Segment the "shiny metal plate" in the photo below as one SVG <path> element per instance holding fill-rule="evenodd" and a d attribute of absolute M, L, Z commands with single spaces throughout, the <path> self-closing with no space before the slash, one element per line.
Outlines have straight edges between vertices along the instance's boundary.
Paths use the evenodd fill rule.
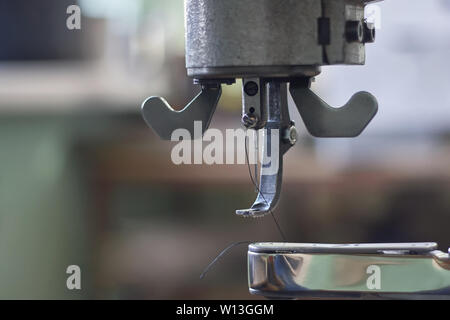
<path fill-rule="evenodd" d="M 449 254 L 437 250 L 437 243 L 424 243 L 355 244 L 308 244 L 286 243 L 256 243 L 249 245 L 248 256 L 248 266 L 249 288 L 251 293 L 273 298 L 332 297 L 339 298 L 450 298 L 450 261 Z"/>

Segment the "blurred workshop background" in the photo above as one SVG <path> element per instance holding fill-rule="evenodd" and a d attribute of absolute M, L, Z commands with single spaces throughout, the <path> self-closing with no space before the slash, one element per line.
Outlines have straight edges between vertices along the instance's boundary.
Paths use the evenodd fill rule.
<path fill-rule="evenodd" d="M 245 208 L 253 202 L 255 194 L 245 165 L 173 165 L 169 154 L 174 143 L 160 141 L 145 124 L 140 115 L 140 104 L 149 95 L 163 95 L 173 104 L 181 107 L 199 91 L 185 75 L 183 0 L 127 0 L 0 0 L 0 298 L 121 299 L 179 298 L 183 299 L 254 298 L 248 294 L 246 272 L 246 247 L 241 246 L 228 253 L 202 281 L 199 276 L 203 269 L 218 252 L 232 242 L 281 240 L 271 219 L 241 219 L 234 214 L 235 208 Z M 282 197 L 276 213 L 289 241 L 302 242 L 358 242 L 437 241 L 445 251 L 450 244 L 450 3 L 446 0 L 398 0 L 377 3 L 381 18 L 376 43 L 367 46 L 367 66 L 324 67 L 314 86 L 316 92 L 334 105 L 342 105 L 355 91 L 366 90 L 378 97 L 380 111 L 363 135 L 355 139 L 318 140 L 308 135 L 300 119 L 294 117 L 300 129 L 300 142 L 287 154 Z M 222 129 L 240 127 L 240 85 L 226 86 L 211 127 Z M 66 289 L 66 267 L 75 264 L 82 269 L 82 290 Z M 66 8 L 77 3 L 82 8 L 81 30 L 68 30 Z"/>

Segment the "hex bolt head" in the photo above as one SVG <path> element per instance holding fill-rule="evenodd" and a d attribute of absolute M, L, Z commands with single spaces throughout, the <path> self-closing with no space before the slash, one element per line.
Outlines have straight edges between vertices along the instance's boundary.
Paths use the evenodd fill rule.
<path fill-rule="evenodd" d="M 297 131 L 295 126 L 291 126 L 285 130 L 284 133 L 283 137 L 285 141 L 290 143 L 291 145 L 295 145 L 295 144 L 297 141 L 298 136 Z"/>
<path fill-rule="evenodd" d="M 376 33 L 374 24 L 373 24 L 365 22 L 363 24 L 363 34 L 364 32 L 363 38 L 363 42 L 366 43 L 371 43 L 375 42 L 375 39 Z"/>
<path fill-rule="evenodd" d="M 352 42 L 357 42 L 362 43 L 364 38 L 364 29 L 362 21 L 347 21 L 346 26 L 345 37 L 346 35 L 346 40 L 351 43 Z"/>
<path fill-rule="evenodd" d="M 244 92 L 249 96 L 254 96 L 258 93 L 259 89 L 258 85 L 257 83 L 253 81 L 250 81 L 246 83 L 244 87 Z"/>

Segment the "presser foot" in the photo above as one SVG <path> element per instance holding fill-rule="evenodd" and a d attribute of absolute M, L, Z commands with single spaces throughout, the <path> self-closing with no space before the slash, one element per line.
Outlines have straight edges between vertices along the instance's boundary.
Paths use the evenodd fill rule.
<path fill-rule="evenodd" d="M 274 80 L 266 81 L 262 80 L 248 81 L 244 79 L 243 94 L 243 118 L 244 126 L 251 129 L 263 129 L 264 133 L 263 137 L 261 166 L 259 180 L 259 186 L 256 186 L 258 193 L 257 197 L 253 205 L 248 209 L 236 210 L 237 215 L 243 217 L 262 217 L 270 213 L 274 209 L 278 202 L 280 196 L 283 171 L 283 156 L 296 142 L 296 133 L 294 124 L 290 119 L 287 101 L 287 84 L 282 81 Z"/>

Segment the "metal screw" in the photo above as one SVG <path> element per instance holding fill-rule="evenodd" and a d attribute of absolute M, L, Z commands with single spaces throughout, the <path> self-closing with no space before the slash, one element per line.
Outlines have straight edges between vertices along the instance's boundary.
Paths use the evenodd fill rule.
<path fill-rule="evenodd" d="M 363 42 L 364 35 L 364 31 L 362 22 L 360 21 L 347 21 L 346 26 L 346 30 L 345 35 L 348 42 Z"/>
<path fill-rule="evenodd" d="M 244 87 L 244 92 L 249 96 L 253 96 L 257 94 L 259 89 L 258 85 L 256 82 L 250 81 L 246 83 Z"/>
<path fill-rule="evenodd" d="M 371 43 L 375 42 L 375 37 L 376 33 L 374 24 L 368 23 L 365 21 L 363 24 L 363 42 L 366 43 Z"/>
<path fill-rule="evenodd" d="M 284 138 L 284 140 L 288 142 L 292 145 L 294 145 L 297 141 L 297 131 L 295 126 L 291 126 L 285 130 L 283 138 Z"/>
<path fill-rule="evenodd" d="M 242 120 L 243 125 L 247 128 L 251 128 L 255 127 L 258 122 L 258 119 L 256 115 L 252 114 L 249 114 L 247 113 L 243 115 Z"/>

